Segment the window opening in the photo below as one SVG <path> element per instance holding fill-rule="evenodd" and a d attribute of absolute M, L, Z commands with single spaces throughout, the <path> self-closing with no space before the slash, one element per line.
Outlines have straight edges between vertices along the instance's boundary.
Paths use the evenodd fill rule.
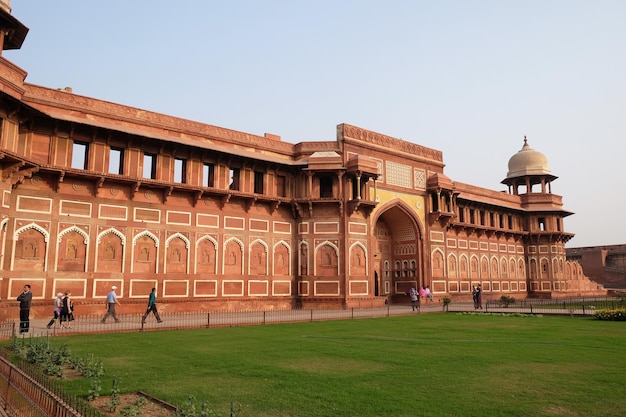
<path fill-rule="evenodd" d="M 263 194 L 264 192 L 264 173 L 259 171 L 255 171 L 254 174 L 254 193 L 259 194 Z"/>
<path fill-rule="evenodd" d="M 150 179 L 156 179 L 156 155 L 148 153 L 144 153 L 143 164 L 143 177 Z"/>
<path fill-rule="evenodd" d="M 72 162 L 71 167 L 75 169 L 83 169 L 83 170 L 87 168 L 88 144 L 83 142 L 74 142 L 72 150 Z"/>
<path fill-rule="evenodd" d="M 112 147 L 109 152 L 109 168 L 108 172 L 112 174 L 116 174 L 120 175 L 123 174 L 123 168 L 124 150 L 120 148 L 116 148 Z"/>
<path fill-rule="evenodd" d="M 186 181 L 186 160 L 178 158 L 174 158 L 174 182 L 179 183 L 185 183 Z"/>
<path fill-rule="evenodd" d="M 240 190 L 240 169 L 236 168 L 230 168 L 229 173 L 229 189 L 237 191 Z"/>
<path fill-rule="evenodd" d="M 214 187 L 214 166 L 213 164 L 205 163 L 203 166 L 203 176 L 202 183 L 203 187 Z"/>

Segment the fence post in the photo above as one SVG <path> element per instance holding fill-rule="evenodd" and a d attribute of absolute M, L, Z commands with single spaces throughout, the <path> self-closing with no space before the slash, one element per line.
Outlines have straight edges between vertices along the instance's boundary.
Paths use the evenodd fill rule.
<path fill-rule="evenodd" d="M 354 319 L 354 306 L 351 310 L 351 318 Z"/>
<path fill-rule="evenodd" d="M 12 382 L 11 380 L 13 367 L 9 365 L 9 373 L 7 377 L 7 384 L 5 400 L 5 406 L 4 408 L 6 411 L 9 405 L 10 397 L 10 389 Z"/>
<path fill-rule="evenodd" d="M 313 309 L 311 309 L 310 314 L 310 321 L 313 322 Z"/>
<path fill-rule="evenodd" d="M 263 324 L 266 324 L 266 311 L 263 311 Z"/>
<path fill-rule="evenodd" d="M 208 312 L 207 315 L 207 328 L 211 327 L 210 326 L 210 312 Z"/>

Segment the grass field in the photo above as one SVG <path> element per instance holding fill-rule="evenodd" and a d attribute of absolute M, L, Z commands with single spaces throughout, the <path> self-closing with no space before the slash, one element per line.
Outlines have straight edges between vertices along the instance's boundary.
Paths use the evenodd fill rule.
<path fill-rule="evenodd" d="M 465 315 L 449 313 L 338 321 L 157 332 L 87 335 L 52 339 L 55 344 L 67 343 L 73 356 L 101 359 L 106 367 L 102 395 L 109 395 L 112 377 L 118 377 L 121 392 L 142 391 L 179 406 L 192 394 L 198 401 L 206 400 L 219 415 L 228 415 L 231 400 L 241 411 L 241 416 L 378 416 L 626 416 L 626 323 L 597 321 L 589 318 Z M 65 381 L 68 390 L 86 397 L 91 382 L 82 379 Z"/>

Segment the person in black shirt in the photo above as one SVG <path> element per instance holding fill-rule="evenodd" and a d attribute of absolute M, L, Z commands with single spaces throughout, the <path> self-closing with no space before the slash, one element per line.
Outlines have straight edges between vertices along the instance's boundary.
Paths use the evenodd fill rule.
<path fill-rule="evenodd" d="M 29 331 L 29 318 L 30 310 L 32 302 L 32 293 L 30 292 L 31 286 L 27 284 L 24 287 L 24 291 L 16 298 L 20 303 L 20 333 L 25 333 Z"/>

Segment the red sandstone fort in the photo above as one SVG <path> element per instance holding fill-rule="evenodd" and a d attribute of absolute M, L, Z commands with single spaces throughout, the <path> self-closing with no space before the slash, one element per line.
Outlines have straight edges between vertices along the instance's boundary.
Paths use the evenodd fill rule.
<path fill-rule="evenodd" d="M 0 56 L 0 193 L 0 300 L 12 304 L 25 284 L 31 284 L 35 302 L 30 317 L 48 316 L 55 293 L 70 290 L 82 313 L 102 312 L 106 294 L 114 284 L 127 310 L 143 311 L 146 297 L 155 286 L 162 311 L 213 309 L 257 309 L 315 307 L 371 307 L 407 301 L 405 293 L 412 287 L 429 286 L 436 297 L 471 298 L 471 287 L 481 283 L 485 297 L 562 297 L 604 294 L 603 287 L 585 277 L 579 263 L 566 260 L 565 243 L 574 236 L 564 229 L 563 219 L 572 213 L 563 208 L 562 197 L 551 192 L 556 178 L 549 169 L 547 158 L 524 141 L 508 162 L 505 192 L 481 188 L 445 176 L 443 152 L 347 124 L 338 125 L 336 139 L 322 142 L 285 143 L 276 135 L 261 136 L 195 122 L 74 94 L 70 89 L 59 90 L 26 83 L 27 72 Z M 0 2 L 0 40 L 3 50 L 20 48 L 29 30 L 11 15 L 8 1 Z M 0 318 L 11 317 L 16 312 L 2 308 Z"/>

